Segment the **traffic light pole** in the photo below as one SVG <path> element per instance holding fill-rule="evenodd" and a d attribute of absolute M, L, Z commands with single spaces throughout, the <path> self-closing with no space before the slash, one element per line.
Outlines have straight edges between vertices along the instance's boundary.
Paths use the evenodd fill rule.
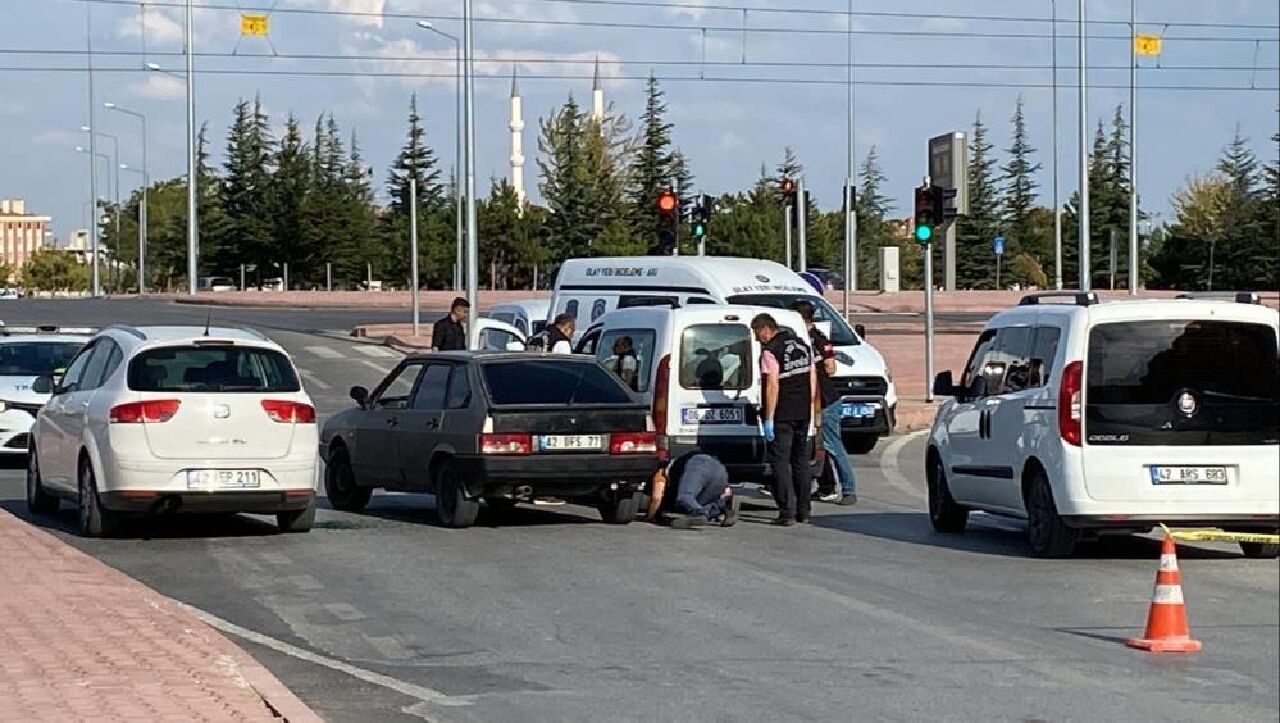
<path fill-rule="evenodd" d="M 923 251 L 924 271 L 923 271 L 925 306 L 925 400 L 930 403 L 934 402 L 933 388 L 934 366 L 934 325 L 933 280 L 933 244 L 931 238 L 925 244 Z M 927 175 L 923 183 L 924 187 L 931 187 L 931 180 Z M 954 224 L 948 224 L 948 233 Z"/>
<path fill-rule="evenodd" d="M 784 205 L 784 228 L 785 264 L 789 269 L 792 268 L 792 230 L 793 208 L 790 204 Z"/>
<path fill-rule="evenodd" d="M 797 201 L 797 231 L 798 253 L 797 263 L 799 272 L 807 271 L 807 198 L 805 192 L 804 179 L 802 175 L 798 180 L 796 197 Z"/>

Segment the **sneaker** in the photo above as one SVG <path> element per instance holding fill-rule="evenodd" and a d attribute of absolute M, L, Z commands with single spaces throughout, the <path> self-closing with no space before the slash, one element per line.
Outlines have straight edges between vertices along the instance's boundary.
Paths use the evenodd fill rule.
<path fill-rule="evenodd" d="M 853 506 L 857 504 L 858 500 L 856 493 L 849 493 L 842 495 L 837 495 L 838 499 L 838 504 L 842 506 Z"/>
<path fill-rule="evenodd" d="M 735 525 L 738 519 L 739 512 L 741 503 L 740 498 L 735 495 L 730 498 L 730 504 L 721 519 L 720 524 L 723 527 L 731 527 Z"/>
<path fill-rule="evenodd" d="M 670 527 L 677 529 L 690 529 L 705 526 L 708 522 L 707 518 L 703 515 L 681 515 L 671 518 Z"/>
<path fill-rule="evenodd" d="M 840 503 L 843 497 L 842 493 L 837 491 L 826 494 L 821 494 L 817 499 L 822 502 L 829 503 Z"/>
<path fill-rule="evenodd" d="M 759 495 L 765 497 L 773 497 L 771 489 L 767 486 L 761 485 L 758 489 Z"/>
<path fill-rule="evenodd" d="M 784 516 L 780 515 L 772 521 L 771 525 L 782 527 L 789 527 L 794 525 L 795 523 L 794 519 L 788 516 Z"/>

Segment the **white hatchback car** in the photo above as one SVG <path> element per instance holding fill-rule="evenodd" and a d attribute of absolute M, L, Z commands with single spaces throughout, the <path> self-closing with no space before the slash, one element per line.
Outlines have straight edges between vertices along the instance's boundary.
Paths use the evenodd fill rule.
<path fill-rule="evenodd" d="M 294 364 L 282 348 L 257 332 L 231 328 L 113 326 L 100 331 L 74 359 L 61 379 L 40 378 L 36 391 L 49 390 L 53 396 L 39 413 L 32 435 L 27 478 L 27 503 L 33 514 L 55 513 L 61 497 L 78 501 L 80 530 L 88 536 L 112 535 L 127 514 L 183 511 L 275 514 L 281 531 L 304 532 L 313 526 L 318 436 L 314 405 L 301 386 Z"/>
<path fill-rule="evenodd" d="M 939 532 L 963 532 L 971 508 L 1026 519 L 1032 552 L 1041 557 L 1067 557 L 1080 539 L 1108 532 L 1145 532 L 1158 525 L 1219 527 L 1231 531 L 1280 533 L 1280 316 L 1247 293 L 1236 298 L 1099 302 L 1094 294 L 1052 292 L 1026 296 L 1019 306 L 994 315 L 979 338 L 958 383 L 945 371 L 934 381 L 935 394 L 954 397 L 939 408 L 928 444 L 926 466 L 931 522 Z M 1247 557 L 1275 557 L 1280 545 L 1242 541 Z M 1042 303 L 1056 298 L 1070 303 Z"/>

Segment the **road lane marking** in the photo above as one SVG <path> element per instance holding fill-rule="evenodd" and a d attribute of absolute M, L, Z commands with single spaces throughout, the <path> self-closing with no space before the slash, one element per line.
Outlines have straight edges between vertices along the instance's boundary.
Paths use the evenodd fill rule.
<path fill-rule="evenodd" d="M 905 446 L 919 437 L 929 434 L 931 430 L 920 430 L 894 439 L 888 446 L 882 456 L 881 468 L 887 481 L 895 488 L 919 500 L 927 501 L 927 494 L 923 491 L 900 471 L 901 464 L 900 460 L 901 452 Z"/>
<path fill-rule="evenodd" d="M 244 628 L 197 608 L 177 602 L 201 620 L 215 629 L 301 660 L 344 673 L 364 682 L 391 690 L 421 701 L 450 706 L 463 706 L 472 704 L 472 700 L 448 696 L 441 692 L 424 686 L 407 682 L 349 664 L 345 662 L 307 650 L 255 631 Z"/>
<path fill-rule="evenodd" d="M 315 356 L 326 359 L 343 359 L 344 355 L 337 350 L 327 346 L 306 346 L 303 350 Z"/>
<path fill-rule="evenodd" d="M 367 619 L 368 616 L 363 613 L 352 605 L 345 603 L 331 603 L 322 605 L 326 610 L 335 617 L 344 622 L 352 622 Z"/>
<path fill-rule="evenodd" d="M 394 358 L 397 354 L 381 346 L 365 345 L 357 345 L 352 348 L 366 356 L 378 358 Z"/>
<path fill-rule="evenodd" d="M 365 359 L 359 361 L 370 368 L 379 372 L 384 376 L 390 374 L 392 368 L 384 366 L 372 361 L 372 360 Z"/>
<path fill-rule="evenodd" d="M 300 369 L 299 372 L 302 377 L 307 381 L 308 385 L 324 390 L 330 389 L 333 387 L 321 379 L 314 373 L 308 370 Z"/>

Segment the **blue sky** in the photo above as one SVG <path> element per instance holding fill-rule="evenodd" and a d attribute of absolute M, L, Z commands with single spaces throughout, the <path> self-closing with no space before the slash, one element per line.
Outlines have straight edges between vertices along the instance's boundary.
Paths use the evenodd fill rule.
<path fill-rule="evenodd" d="M 836 205 L 846 162 L 846 0 L 623 0 L 476 0 L 476 31 L 478 184 L 508 172 L 507 96 L 513 64 L 519 66 L 525 106 L 528 189 L 536 199 L 536 121 L 572 92 L 583 102 L 589 99 L 591 62 L 600 56 L 609 102 L 633 119 L 643 108 L 643 77 L 651 70 L 663 79 L 677 142 L 689 156 L 701 190 L 717 193 L 746 187 L 791 144 L 806 167 L 808 186 L 824 208 Z M 260 93 L 277 126 L 290 111 L 309 128 L 318 114 L 332 111 L 345 133 L 355 129 L 379 182 L 403 139 L 407 98 L 416 90 L 431 142 L 446 167 L 454 153 L 453 45 L 415 26 L 414 17 L 430 18 L 441 30 L 460 35 L 461 0 L 196 0 L 223 8 L 196 11 L 196 43 L 198 68 L 231 72 L 197 75 L 197 116 L 210 122 L 218 162 L 232 106 L 239 97 Z M 855 64 L 936 66 L 856 68 L 856 144 L 859 160 L 876 145 L 900 216 L 924 170 L 926 137 L 950 130 L 965 130 L 980 110 L 998 149 L 1008 144 L 1009 117 L 1020 94 L 1025 100 L 1032 142 L 1040 150 L 1042 203 L 1049 203 L 1051 158 L 1050 25 L 1044 22 L 1008 22 L 957 16 L 1050 18 L 1051 0 L 855 0 Z M 1139 174 L 1144 207 L 1168 215 L 1169 196 L 1189 175 L 1209 171 L 1237 123 L 1263 160 L 1275 157 L 1268 139 L 1277 128 L 1280 5 L 1273 0 L 1138 0 L 1139 30 L 1165 36 L 1161 67 L 1144 58 L 1139 75 Z M 88 116 L 86 73 L 31 69 L 84 67 L 86 4 L 72 0 L 0 0 L 0 15 L 11 30 L 0 43 L 0 139 L 0 197 L 25 197 L 31 210 L 53 215 L 58 237 L 83 224 L 88 191 L 86 156 L 73 152 Z M 124 70 L 96 73 L 97 102 L 110 101 L 148 115 L 150 164 L 154 179 L 184 172 L 184 85 L 180 79 L 142 71 L 139 3 L 109 0 L 92 4 L 94 48 L 98 67 Z M 1089 27 L 1090 125 L 1128 99 L 1126 26 L 1099 22 Z M 1063 201 L 1077 186 L 1075 137 L 1077 131 L 1075 23 L 1059 24 L 1059 174 Z M 181 12 L 162 0 L 146 10 L 148 61 L 181 70 Z M 137 120 L 99 109 L 98 128 L 120 137 L 122 163 L 139 163 Z M 238 39 L 238 8 L 272 6 L 270 45 L 262 39 Z M 1124 0 L 1089 0 L 1090 21 L 1128 21 L 1129 3 Z M 927 87 L 902 83 L 956 81 L 992 84 L 997 87 Z M 1057 17 L 1075 21 L 1076 1 L 1057 0 Z M 273 52 L 286 56 L 362 56 L 352 60 L 248 56 Z M 300 76 L 282 73 L 325 70 L 352 74 L 338 77 Z M 1238 90 L 1157 90 L 1156 86 L 1234 87 Z M 379 73 L 435 74 L 447 77 L 377 77 Z M 950 16 L 924 18 L 887 16 L 882 13 Z M 66 51 L 70 53 L 21 54 L 20 50 Z M 125 192 L 138 181 L 122 174 Z"/>

